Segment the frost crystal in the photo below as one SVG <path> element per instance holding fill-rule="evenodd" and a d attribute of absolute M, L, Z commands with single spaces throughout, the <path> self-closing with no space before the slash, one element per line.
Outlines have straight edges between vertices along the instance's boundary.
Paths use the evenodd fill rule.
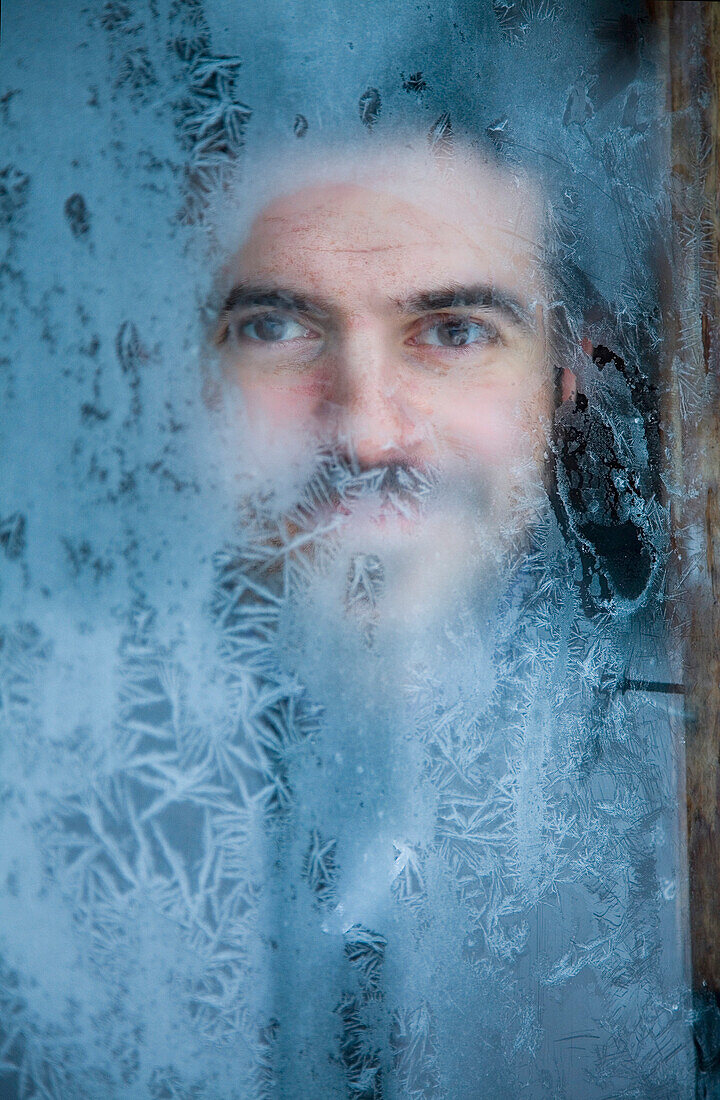
<path fill-rule="evenodd" d="M 661 280 L 672 276 L 662 119 L 648 36 L 632 4 L 590 6 L 540 0 L 482 0 L 463 15 L 445 4 L 236 4 L 218 0 L 67 0 L 42 20 L 35 5 L 13 0 L 2 13 L 7 74 L 0 95 L 7 149 L 0 173 L 4 478 L 0 506 L 0 821 L 0 1095 L 19 1100 L 280 1100 L 466 1100 L 693 1096 L 685 948 L 686 883 L 679 824 L 681 686 L 662 601 L 673 478 L 663 454 L 674 428 L 660 426 Z M 464 149 L 514 196 L 530 181 L 543 189 L 543 240 L 527 254 L 538 279 L 528 309 L 483 284 L 465 308 L 448 252 L 435 257 L 450 303 L 412 318 L 397 377 L 377 393 L 396 402 L 412 446 L 363 459 L 345 439 L 280 438 L 283 474 L 267 485 L 259 472 L 279 429 L 252 450 L 251 417 L 237 394 L 241 363 L 217 365 L 229 345 L 260 357 L 252 326 L 268 310 L 298 356 L 281 411 L 319 401 L 325 426 L 355 401 L 312 373 L 328 311 L 324 297 L 312 313 L 265 277 L 247 315 L 229 309 L 241 265 L 226 239 L 275 196 L 268 152 L 275 142 L 300 182 L 333 174 L 339 152 L 351 147 L 358 177 L 394 142 L 401 158 L 420 145 L 428 183 L 436 170 L 445 190 L 413 207 L 442 220 L 441 247 L 448 243 Z M 439 459 L 415 460 L 435 439 L 435 412 L 451 407 L 462 423 L 452 454 L 471 467 L 481 418 L 460 391 L 475 344 L 494 362 L 528 329 L 528 313 L 547 336 L 538 440 L 521 482 L 496 499 L 482 478 L 450 477 Z M 697 388 L 698 309 L 691 299 L 678 303 L 675 374 L 681 417 L 696 417 L 709 396 Z M 715 275 L 701 244 L 710 214 L 692 181 L 675 199 L 677 244 L 707 292 Z M 377 259 L 432 299 L 423 271 L 364 240 L 371 215 L 389 201 L 398 220 L 403 187 L 362 200 L 354 269 L 368 273 Z M 298 270 L 329 278 L 341 248 L 307 251 Z M 285 207 L 275 245 L 282 256 L 303 234 Z M 283 372 L 268 357 L 255 377 L 265 398 Z M 434 524 L 431 549 L 412 557 L 424 522 Z M 418 420 L 408 412 L 423 385 L 433 397 Z M 513 221 L 512 272 L 528 242 Z M 680 569 L 685 580 L 700 568 L 703 546 Z M 505 382 L 489 369 L 484 402 Z M 217 228 L 229 207 L 238 217 L 225 237 Z M 470 240 L 468 206 L 457 239 Z M 314 215 L 318 239 L 332 219 Z M 365 273 L 364 295 L 380 292 Z"/>

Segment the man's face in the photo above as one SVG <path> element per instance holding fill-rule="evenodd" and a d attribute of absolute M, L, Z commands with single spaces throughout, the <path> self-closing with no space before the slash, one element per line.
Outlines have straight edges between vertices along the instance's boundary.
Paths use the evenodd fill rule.
<path fill-rule="evenodd" d="M 368 181 L 317 183 L 274 200 L 261 212 L 224 273 L 230 287 L 218 334 L 227 373 L 242 389 L 248 421 L 244 460 L 270 480 L 309 472 L 319 451 L 341 454 L 354 474 L 374 478 L 375 493 L 331 497 L 318 507 L 318 521 L 331 523 L 349 552 L 405 556 L 401 583 L 412 600 L 438 587 L 437 573 L 454 578 L 468 576 L 497 552 L 506 530 L 527 524 L 529 500 L 539 485 L 551 391 L 542 321 L 543 290 L 537 260 L 541 229 L 536 194 L 507 176 L 463 161 L 444 169 L 428 159 L 426 170 L 406 180 L 401 162 L 387 163 Z M 423 507 L 402 498 L 403 475 L 429 477 L 434 487 Z"/>

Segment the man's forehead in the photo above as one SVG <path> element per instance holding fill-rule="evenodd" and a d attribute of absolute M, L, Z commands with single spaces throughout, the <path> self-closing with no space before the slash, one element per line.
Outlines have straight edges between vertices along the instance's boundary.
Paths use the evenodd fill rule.
<path fill-rule="evenodd" d="M 511 228 L 516 221 L 526 229 L 540 220 L 540 189 L 527 178 L 471 157 L 457 155 L 445 161 L 431 155 L 398 151 L 365 158 L 359 164 L 356 155 L 336 159 L 330 164 L 319 168 L 315 177 L 306 178 L 299 183 L 293 180 L 291 167 L 274 175 L 276 194 L 265 197 L 259 219 L 310 217 L 334 205 L 350 216 L 366 217 L 407 206 L 435 216 L 444 212 L 448 220 L 457 217 L 497 222 Z M 370 195 L 374 201 L 367 207 Z"/>
<path fill-rule="evenodd" d="M 424 174 L 417 171 L 417 161 L 409 169 L 399 159 L 372 164 L 360 177 L 348 163 L 348 179 L 338 178 L 340 166 L 336 166 L 334 178 L 306 182 L 273 198 L 259 211 L 231 265 L 233 277 L 280 277 L 290 266 L 300 276 L 322 282 L 331 281 L 339 266 L 349 271 L 372 271 L 397 283 L 397 293 L 412 289 L 413 280 L 407 278 L 417 264 L 419 285 L 428 285 L 428 276 L 444 283 L 455 281 L 471 282 L 479 276 L 504 282 L 511 275 L 524 281 L 535 276 L 542 229 L 540 191 L 529 182 L 485 165 L 462 163 L 439 166 L 428 160 Z"/>

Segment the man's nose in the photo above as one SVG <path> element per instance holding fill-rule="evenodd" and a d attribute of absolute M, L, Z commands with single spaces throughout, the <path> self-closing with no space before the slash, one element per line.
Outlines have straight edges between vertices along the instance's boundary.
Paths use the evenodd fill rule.
<path fill-rule="evenodd" d="M 381 335 L 359 327 L 344 338 L 337 349 L 334 363 L 331 403 L 338 445 L 353 455 L 362 466 L 380 465 L 407 459 L 415 448 L 418 425 L 402 388 L 401 365 L 390 344 Z"/>

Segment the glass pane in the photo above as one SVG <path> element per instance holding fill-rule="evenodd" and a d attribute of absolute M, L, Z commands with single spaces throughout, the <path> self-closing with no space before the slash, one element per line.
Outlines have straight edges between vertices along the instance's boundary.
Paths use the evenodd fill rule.
<path fill-rule="evenodd" d="M 4 563 L 1 647 L 0 1093 L 9 1097 L 300 1098 L 592 1098 L 694 1097 L 684 785 L 682 663 L 665 582 L 675 477 L 669 401 L 683 375 L 668 359 L 672 282 L 687 278 L 674 249 L 671 139 L 658 27 L 642 4 L 533 2 L 320 4 L 319 0 L 123 0 L 29 4 L 11 0 L 3 11 L 2 322 L 3 469 L 0 544 Z"/>

